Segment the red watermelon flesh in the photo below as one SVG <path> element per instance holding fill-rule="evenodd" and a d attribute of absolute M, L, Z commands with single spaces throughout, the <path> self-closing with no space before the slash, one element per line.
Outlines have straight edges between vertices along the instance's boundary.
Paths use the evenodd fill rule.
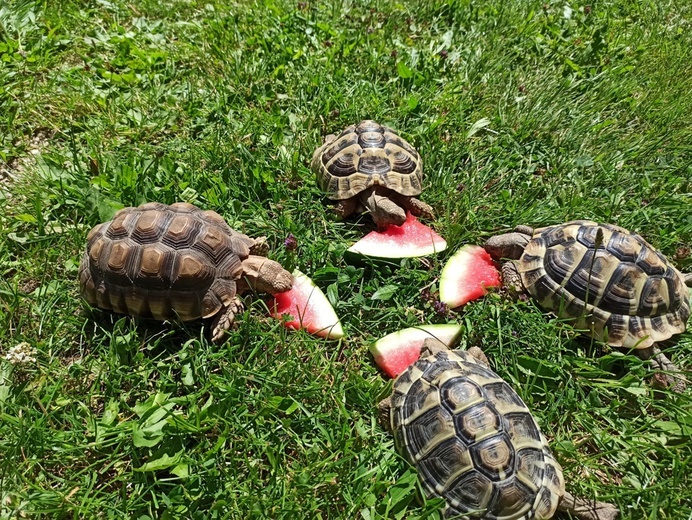
<path fill-rule="evenodd" d="M 497 287 L 501 285 L 500 274 L 495 263 L 485 249 L 479 246 L 471 245 L 465 245 L 451 257 L 443 269 L 439 281 L 439 288 L 440 300 L 451 308 L 458 307 L 485 295 L 487 287 Z"/>
<path fill-rule="evenodd" d="M 309 277 L 296 269 L 293 273 L 294 284 L 291 290 L 281 293 L 275 294 L 269 307 L 272 318 L 285 319 L 284 323 L 286 327 L 296 329 L 305 328 L 309 333 L 319 336 L 332 339 L 342 338 L 344 334 L 340 321 L 329 301 L 324 294 Z"/>
<path fill-rule="evenodd" d="M 447 244 L 442 237 L 429 227 L 421 223 L 414 215 L 407 213 L 407 220 L 400 226 L 390 225 L 381 231 L 372 231 L 348 249 L 349 252 L 367 256 L 383 258 L 402 258 L 426 256 L 442 251 L 446 248 Z"/>
<path fill-rule="evenodd" d="M 370 351 L 373 356 L 378 367 L 387 375 L 391 377 L 396 377 L 403 372 L 420 357 L 420 352 L 425 340 L 432 337 L 439 339 L 449 347 L 461 332 L 462 326 L 458 324 L 440 324 L 436 325 L 426 325 L 404 329 L 390 334 L 379 339 L 370 347 Z"/>

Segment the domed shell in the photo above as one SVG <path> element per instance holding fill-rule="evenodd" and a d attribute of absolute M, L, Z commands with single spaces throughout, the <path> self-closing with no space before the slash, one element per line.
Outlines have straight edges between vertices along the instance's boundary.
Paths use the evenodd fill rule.
<path fill-rule="evenodd" d="M 112 220 L 94 227 L 88 235 L 87 249 L 81 261 L 79 275 L 82 296 L 92 305 L 120 313 L 159 320 L 176 319 L 183 321 L 212 316 L 225 306 L 230 304 L 236 293 L 236 280 L 242 273 L 241 261 L 247 257 L 254 240 L 231 229 L 220 215 L 212 211 L 203 211 L 191 204 L 177 203 L 170 206 L 157 203 L 150 203 L 134 208 L 126 208 L 117 212 Z"/>
<path fill-rule="evenodd" d="M 592 336 L 613 346 L 632 348 L 645 348 L 684 331 L 690 314 L 689 294 L 682 275 L 664 256 L 641 237 L 618 226 L 587 221 L 573 221 L 564 224 L 537 229 L 526 247 L 518 265 L 523 284 L 543 307 L 554 312 L 560 317 L 573 319 L 575 327 L 588 330 Z"/>
<path fill-rule="evenodd" d="M 430 496 L 441 496 L 446 502 L 445 516 L 466 515 L 473 518 L 510 520 L 551 519 L 565 490 L 561 467 L 554 459 L 531 413 L 516 392 L 495 373 L 465 352 L 445 350 L 420 359 L 395 380 L 391 404 L 391 426 L 397 447 L 418 470 L 423 485 Z"/>
<path fill-rule="evenodd" d="M 365 120 L 356 125 L 351 125 L 332 141 L 328 142 L 316 151 L 312 163 L 312 168 L 317 177 L 320 188 L 333 200 L 342 200 L 350 198 L 372 186 L 383 186 L 405 196 L 415 196 L 421 194 L 423 172 L 421 159 L 417 151 L 407 142 L 391 129 L 369 120 Z"/>

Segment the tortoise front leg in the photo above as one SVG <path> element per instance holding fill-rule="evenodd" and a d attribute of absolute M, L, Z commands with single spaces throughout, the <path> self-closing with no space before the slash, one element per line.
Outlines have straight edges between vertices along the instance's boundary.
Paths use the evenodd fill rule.
<path fill-rule="evenodd" d="M 255 238 L 253 244 L 249 248 L 251 255 L 265 256 L 268 254 L 269 248 L 267 237 L 263 236 Z"/>
<path fill-rule="evenodd" d="M 396 203 L 415 216 L 421 216 L 430 220 L 434 220 L 434 212 L 431 206 L 415 197 L 409 197 L 394 193 L 391 197 Z"/>
<path fill-rule="evenodd" d="M 558 505 L 558 510 L 570 513 L 570 515 L 581 520 L 613 520 L 617 518 L 619 514 L 619 510 L 612 504 L 598 501 L 575 497 L 568 492 L 566 490 Z"/>
<path fill-rule="evenodd" d="M 345 219 L 355 213 L 358 205 L 358 201 L 356 197 L 351 198 L 337 201 L 333 207 L 335 212 L 341 219 Z"/>
<path fill-rule="evenodd" d="M 476 346 L 471 346 L 467 351 L 470 356 L 479 362 L 487 367 L 491 366 L 487 357 L 481 348 Z"/>
<path fill-rule="evenodd" d="M 686 388 L 686 380 L 682 372 L 656 345 L 649 348 L 635 350 L 635 352 L 641 359 L 650 361 L 654 368 L 661 371 L 659 380 L 663 386 L 671 389 L 677 393 L 682 393 Z"/>
<path fill-rule="evenodd" d="M 377 410 L 377 420 L 380 425 L 387 431 L 391 431 L 391 410 L 392 406 L 391 401 L 391 396 L 384 399 L 378 403 Z"/>
<path fill-rule="evenodd" d="M 518 268 L 515 262 L 511 261 L 506 261 L 501 267 L 503 285 L 518 294 L 524 293 L 525 291 Z"/>
<path fill-rule="evenodd" d="M 230 330 L 234 322 L 236 315 L 244 311 L 244 303 L 237 295 L 228 307 L 224 307 L 217 313 L 212 322 L 212 334 L 211 341 L 216 344 L 221 343 L 224 338 L 226 331 Z"/>

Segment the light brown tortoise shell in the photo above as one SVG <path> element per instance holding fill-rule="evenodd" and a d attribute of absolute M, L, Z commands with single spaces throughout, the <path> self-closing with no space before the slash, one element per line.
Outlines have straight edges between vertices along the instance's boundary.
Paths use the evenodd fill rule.
<path fill-rule="evenodd" d="M 203 211 L 191 204 L 177 203 L 169 206 L 157 203 L 149 203 L 135 208 L 126 208 L 117 212 L 111 221 L 98 225 L 89 232 L 87 248 L 80 265 L 79 276 L 82 295 L 90 304 L 101 308 L 135 316 L 160 320 L 175 319 L 186 321 L 214 315 L 223 307 L 230 305 L 236 293 L 236 281 L 242 274 L 241 261 L 248 257 L 255 240 L 231 229 L 221 216 L 212 211 Z"/>

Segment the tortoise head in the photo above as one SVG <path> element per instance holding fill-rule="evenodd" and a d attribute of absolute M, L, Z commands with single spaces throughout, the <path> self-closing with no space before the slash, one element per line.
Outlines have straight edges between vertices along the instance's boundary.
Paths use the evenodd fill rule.
<path fill-rule="evenodd" d="M 290 272 L 284 269 L 279 263 L 262 256 L 251 255 L 242 261 L 242 273 L 241 277 L 237 282 L 238 292 L 241 293 L 248 289 L 250 289 L 271 294 L 275 294 L 287 291 L 291 289 L 293 285 L 293 277 Z"/>
<path fill-rule="evenodd" d="M 484 245 L 485 250 L 495 259 L 498 260 L 502 258 L 506 258 L 516 260 L 520 258 L 523 253 L 526 246 L 533 236 L 526 228 L 522 227 L 513 232 L 494 236 L 489 238 Z"/>

